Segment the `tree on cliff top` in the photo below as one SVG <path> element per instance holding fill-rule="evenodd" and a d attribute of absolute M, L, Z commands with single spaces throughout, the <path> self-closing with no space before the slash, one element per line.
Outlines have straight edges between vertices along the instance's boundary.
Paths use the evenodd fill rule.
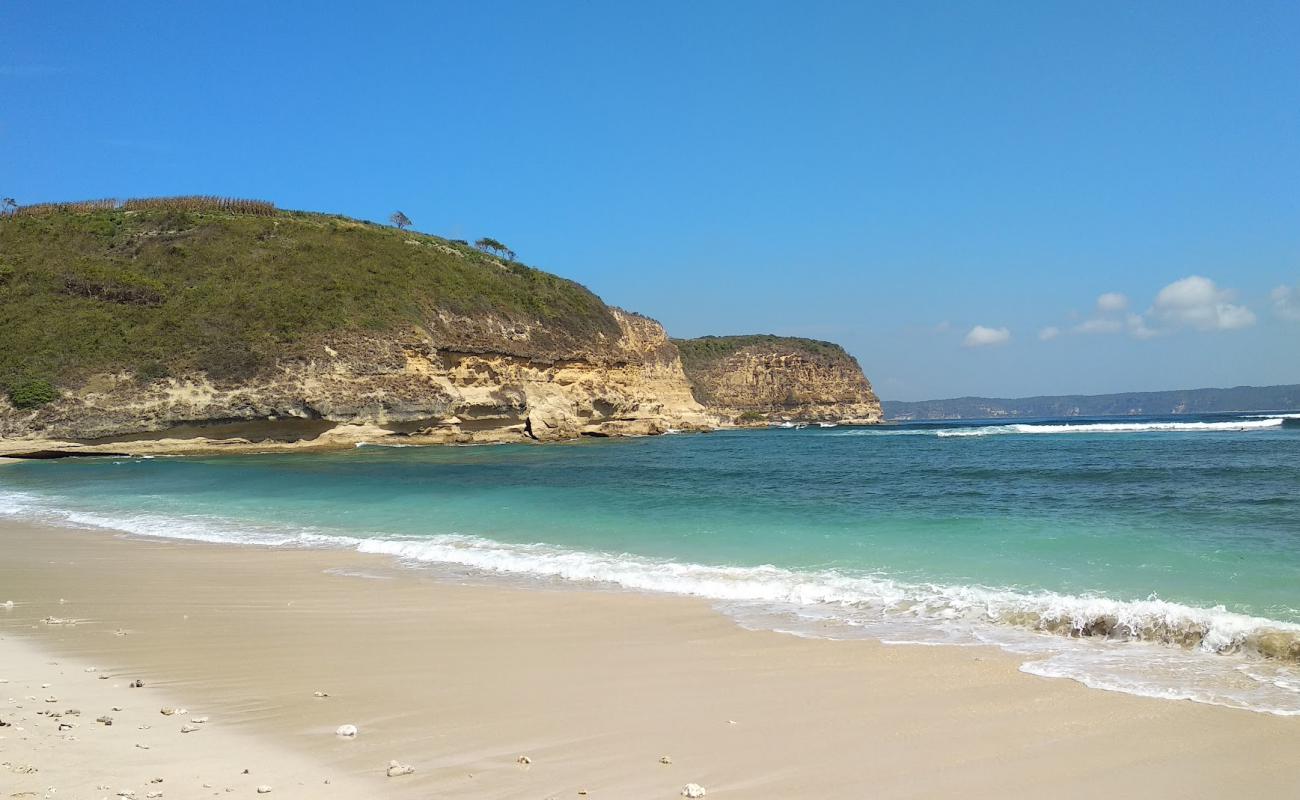
<path fill-rule="evenodd" d="M 483 237 L 476 241 L 474 246 L 481 251 L 487 253 L 491 253 L 505 258 L 509 261 L 514 261 L 516 256 L 515 252 L 499 241 L 489 237 Z"/>
<path fill-rule="evenodd" d="M 403 231 L 413 223 L 404 213 L 399 210 L 394 212 L 390 217 L 390 222 Z"/>

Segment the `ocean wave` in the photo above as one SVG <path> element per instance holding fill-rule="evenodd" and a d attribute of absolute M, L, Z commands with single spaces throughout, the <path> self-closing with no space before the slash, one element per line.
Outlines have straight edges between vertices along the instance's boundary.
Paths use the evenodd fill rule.
<path fill-rule="evenodd" d="M 952 437 L 980 437 L 994 435 L 1025 434 L 1185 432 L 1243 432 L 1284 427 L 1289 420 L 1300 419 L 1300 415 L 1270 415 L 1227 421 L 1201 422 L 1091 422 L 1069 423 L 1006 423 L 993 425 L 945 428 L 863 429 L 824 435 L 833 436 L 897 436 L 902 435 Z"/>
<path fill-rule="evenodd" d="M 647 559 L 642 557 L 567 550 L 541 544 L 507 545 L 478 537 L 454 535 L 417 539 L 360 539 L 357 550 L 385 554 L 406 560 L 455 564 L 490 572 L 604 583 L 637 590 L 697 596 L 715 600 L 846 607 L 856 612 L 947 622 L 957 620 L 1004 625 L 1074 637 L 1096 637 L 1114 641 L 1145 641 L 1220 654 L 1246 653 L 1300 664 L 1300 625 L 1234 613 L 1222 607 L 1200 608 L 1151 598 L 1137 601 L 972 586 L 904 583 L 887 577 L 850 575 L 834 572 L 799 572 L 768 565 L 752 567 L 724 567 Z"/>
<path fill-rule="evenodd" d="M 1203 432 L 1212 431 L 1243 432 L 1283 426 L 1283 420 L 1280 416 L 1262 419 L 1246 419 L 1231 421 L 1205 422 L 1162 422 L 1047 424 L 1019 423 L 969 428 L 941 429 L 934 433 L 941 437 L 981 436 L 1003 434 L 1114 433 L 1175 432 Z"/>
<path fill-rule="evenodd" d="M 574 550 L 547 544 L 510 544 L 471 535 L 449 534 L 424 537 L 356 536 L 321 529 L 258 525 L 217 518 L 88 512 L 53 506 L 47 498 L 0 492 L 0 515 L 29 517 L 65 525 L 115 530 L 146 536 L 274 547 L 331 547 L 389 556 L 405 563 L 466 568 L 485 575 L 572 582 L 703 598 L 744 610 L 738 614 L 782 614 L 805 621 L 813 635 L 826 635 L 826 625 L 852 628 L 886 641 L 934 644 L 991 644 L 1036 657 L 1023 668 L 1036 674 L 1073 678 L 1089 685 L 1151 696 L 1181 697 L 1280 714 L 1300 714 L 1300 625 L 1233 612 L 1221 606 L 1203 608 L 1157 599 L 1131 600 L 981 586 L 904 582 L 887 576 L 825 571 L 798 571 L 775 566 L 715 566 L 621 554 Z M 1261 682 L 1254 693 L 1224 695 L 1213 681 L 1251 663 L 1276 666 L 1286 672 L 1272 682 Z M 1187 658 L 1198 658 L 1197 666 L 1211 676 L 1190 688 L 1178 682 L 1187 680 Z M 1165 681 L 1144 673 L 1153 662 L 1174 657 Z M 1145 650 L 1114 649 L 1129 643 Z"/>

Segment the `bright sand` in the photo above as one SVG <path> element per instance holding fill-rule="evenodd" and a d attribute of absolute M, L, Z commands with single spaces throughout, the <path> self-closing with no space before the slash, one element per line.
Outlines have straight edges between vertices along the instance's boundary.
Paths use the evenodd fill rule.
<path fill-rule="evenodd" d="M 16 603 L 0 617 L 0 739 L 0 797 L 114 798 L 122 791 L 173 798 L 253 795 L 262 783 L 277 797 L 569 798 L 674 798 L 688 782 L 706 786 L 709 798 L 1076 797 L 1300 797 L 1300 719 L 1116 694 L 1018 672 L 1018 661 L 991 648 L 885 646 L 866 641 L 831 641 L 744 630 L 700 600 L 565 588 L 525 589 L 474 582 L 461 585 L 353 551 L 269 549 L 163 541 L 7 523 L 0 527 L 0 600 Z M 392 758 L 416 768 L 410 776 L 386 777 Z M 355 740 L 334 735 L 343 723 L 359 726 Z M 184 706 L 188 713 L 164 717 L 163 706 Z M 79 620 L 74 624 L 41 623 L 46 616 Z M 80 716 L 48 717 L 72 707 Z"/>

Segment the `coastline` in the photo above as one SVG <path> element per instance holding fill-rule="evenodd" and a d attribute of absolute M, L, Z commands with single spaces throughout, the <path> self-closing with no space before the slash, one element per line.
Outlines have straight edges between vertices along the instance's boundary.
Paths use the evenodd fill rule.
<path fill-rule="evenodd" d="M 387 446 L 420 447 L 509 444 L 532 445 L 573 443 L 591 435 L 537 440 L 525 434 L 521 426 L 468 433 L 456 430 L 430 434 L 402 434 L 378 425 L 340 423 L 313 438 L 289 440 L 233 438 L 167 437 L 163 431 L 155 438 L 128 438 L 118 441 L 83 441 L 55 438 L 0 438 L 0 464 L 32 459 L 70 457 L 121 456 L 147 457 L 156 456 L 247 454 L 344 451 L 368 444 Z M 672 429 L 636 428 L 629 426 L 622 430 L 601 434 L 601 438 L 628 438 L 662 435 Z M 694 432 L 704 433 L 719 430 L 738 430 L 753 427 L 718 421 L 708 428 L 682 428 Z"/>
<path fill-rule="evenodd" d="M 1096 796 L 1100 794 L 1192 797 L 1287 792 L 1300 765 L 1300 730 L 1296 720 L 1199 704 L 1138 698 L 1020 673 L 1017 658 L 994 649 L 887 646 L 871 641 L 832 641 L 743 629 L 699 599 L 561 587 L 524 588 L 438 578 L 386 558 L 349 551 L 241 547 L 113 534 L 0 522 L 0 590 L 16 607 L 0 611 L 0 663 L 13 670 L 19 650 L 33 648 L 61 664 L 95 665 L 117 682 L 139 676 L 150 707 L 176 701 L 212 717 L 203 730 L 184 735 L 184 745 L 202 736 L 214 770 L 251 752 L 269 757 L 275 796 L 292 796 L 311 769 L 354 796 L 539 797 L 675 797 L 685 783 L 703 784 L 711 797 Z M 71 749 L 46 717 L 23 740 L 4 727 L 5 761 L 42 768 L 14 779 L 44 788 L 97 785 L 95 758 L 61 764 L 57 754 Z M 164 783 L 167 798 L 211 795 L 211 791 Z M 387 778 L 383 769 L 391 758 L 416 767 L 413 775 Z M 82 708 L 79 739 L 97 716 L 110 710 Z M 51 692 L 69 677 L 42 663 Z M 44 704 L 8 688 L 29 715 Z M 333 735 L 342 723 L 361 728 L 355 741 Z M 86 620 L 72 625 L 41 623 L 46 616 Z M 131 756 L 156 754 L 160 770 L 166 751 L 160 746 Z M 234 792 L 252 794 L 247 779 Z"/>

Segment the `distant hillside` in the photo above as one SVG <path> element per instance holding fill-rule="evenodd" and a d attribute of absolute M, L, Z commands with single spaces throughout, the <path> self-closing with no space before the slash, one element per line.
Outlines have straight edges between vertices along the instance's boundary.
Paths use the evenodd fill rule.
<path fill-rule="evenodd" d="M 892 420 L 971 419 L 1010 417 L 1127 416 L 1207 413 L 1264 410 L 1300 410 L 1300 384 L 1262 387 L 1242 386 L 1230 388 L 1211 388 L 1095 395 L 1042 396 L 1012 399 L 969 397 L 917 402 L 883 401 L 885 417 Z"/>
<path fill-rule="evenodd" d="M 770 335 L 738 335 L 674 340 L 696 399 L 715 413 L 741 424 L 760 424 L 782 418 L 870 423 L 881 421 L 880 404 L 857 361 L 837 344 L 818 340 Z"/>

